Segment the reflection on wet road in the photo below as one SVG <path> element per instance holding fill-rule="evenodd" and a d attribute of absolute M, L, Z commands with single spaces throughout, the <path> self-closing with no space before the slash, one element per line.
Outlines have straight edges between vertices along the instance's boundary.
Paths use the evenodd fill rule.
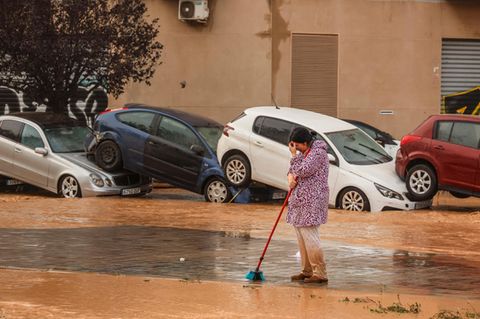
<path fill-rule="evenodd" d="M 265 243 L 264 239 L 251 238 L 247 232 L 223 232 L 160 227 L 130 226 L 53 229 L 0 229 L 0 267 L 48 269 L 166 277 L 211 280 L 243 281 L 246 273 L 254 268 Z M 342 244 L 331 241 L 324 241 L 330 281 L 329 288 L 344 289 L 355 289 L 416 292 L 430 294 L 460 294 L 464 296 L 480 297 L 480 263 L 449 255 L 429 254 Z M 262 268 L 268 283 L 289 284 L 288 277 L 299 270 L 299 260 L 295 257 L 297 246 L 295 241 L 273 239 Z"/>

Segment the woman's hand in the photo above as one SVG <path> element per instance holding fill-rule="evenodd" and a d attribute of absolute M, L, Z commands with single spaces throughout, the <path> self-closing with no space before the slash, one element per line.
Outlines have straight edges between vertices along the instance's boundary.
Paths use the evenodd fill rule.
<path fill-rule="evenodd" d="M 296 187 L 297 186 L 297 182 L 295 176 L 293 174 L 289 173 L 288 176 L 288 181 L 290 189 L 292 189 Z"/>
<path fill-rule="evenodd" d="M 288 146 L 291 153 L 292 157 L 296 155 L 297 153 L 297 149 L 295 143 L 291 142 L 289 142 Z"/>

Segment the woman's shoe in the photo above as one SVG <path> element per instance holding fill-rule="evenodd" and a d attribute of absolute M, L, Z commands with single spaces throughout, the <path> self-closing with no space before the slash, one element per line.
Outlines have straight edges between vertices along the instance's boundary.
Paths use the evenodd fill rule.
<path fill-rule="evenodd" d="M 313 276 L 305 278 L 304 279 L 304 283 L 327 283 L 328 281 L 328 279 L 327 278 L 323 278 L 319 276 L 315 275 L 313 275 Z"/>
<path fill-rule="evenodd" d="M 304 281 L 306 279 L 311 277 L 312 276 L 308 276 L 302 273 L 299 273 L 301 274 L 291 276 L 291 281 Z"/>

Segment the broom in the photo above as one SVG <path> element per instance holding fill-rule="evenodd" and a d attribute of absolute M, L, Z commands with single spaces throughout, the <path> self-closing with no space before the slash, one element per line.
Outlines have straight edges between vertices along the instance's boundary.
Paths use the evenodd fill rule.
<path fill-rule="evenodd" d="M 260 271 L 260 267 L 263 260 L 268 247 L 274 232 L 277 226 L 283 212 L 288 202 L 288 200 L 293 190 L 293 188 L 291 188 L 288 193 L 283 204 L 279 214 L 264 248 L 261 256 L 259 260 L 256 268 L 255 271 L 251 271 L 244 277 L 247 279 L 253 281 L 264 281 L 265 279 L 262 271 Z"/>
<path fill-rule="evenodd" d="M 290 196 L 294 188 L 290 188 L 290 189 L 286 197 L 279 214 L 273 228 L 267 241 L 263 251 L 256 268 L 255 271 L 251 271 L 244 277 L 247 279 L 254 281 L 264 281 L 265 279 L 262 271 L 260 271 L 260 267 L 263 260 L 269 244 L 283 212 L 288 202 Z M 304 155 L 304 159 L 308 156 L 311 150 L 312 149 L 308 148 Z M 299 179 L 295 178 L 295 182 Z"/>

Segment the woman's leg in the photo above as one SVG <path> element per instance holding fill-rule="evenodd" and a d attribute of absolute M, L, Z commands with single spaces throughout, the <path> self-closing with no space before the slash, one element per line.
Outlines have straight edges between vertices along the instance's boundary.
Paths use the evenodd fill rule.
<path fill-rule="evenodd" d="M 313 276 L 318 277 L 325 279 L 327 278 L 326 264 L 325 263 L 323 250 L 321 247 L 321 243 L 318 230 L 319 226 L 313 226 L 309 227 L 305 227 L 297 228 L 297 236 L 302 239 L 304 246 L 306 259 L 309 259 L 304 264 L 308 265 L 312 272 Z"/>
<path fill-rule="evenodd" d="M 304 239 L 301 231 L 300 229 L 302 228 L 295 227 L 299 249 L 301 257 L 302 267 L 302 274 L 303 274 L 308 277 L 312 275 L 313 274 L 313 270 L 311 265 L 309 261 L 308 252 L 306 248 L 305 240 Z"/>

